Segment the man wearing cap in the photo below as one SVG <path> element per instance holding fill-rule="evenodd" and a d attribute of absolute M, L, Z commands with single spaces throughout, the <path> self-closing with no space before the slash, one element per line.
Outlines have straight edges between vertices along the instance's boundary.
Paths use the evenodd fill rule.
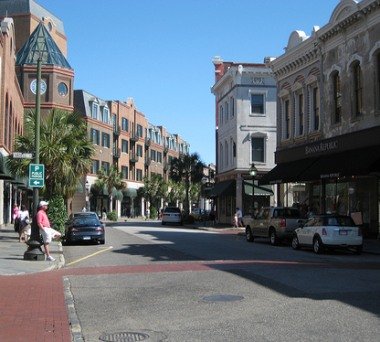
<path fill-rule="evenodd" d="M 48 202 L 44 201 L 40 201 L 36 218 L 36 222 L 39 228 L 40 233 L 43 237 L 44 247 L 47 261 L 52 261 L 56 260 L 50 255 L 49 245 L 52 239 L 59 238 L 61 237 L 61 233 L 51 228 L 47 213 L 48 206 Z"/>

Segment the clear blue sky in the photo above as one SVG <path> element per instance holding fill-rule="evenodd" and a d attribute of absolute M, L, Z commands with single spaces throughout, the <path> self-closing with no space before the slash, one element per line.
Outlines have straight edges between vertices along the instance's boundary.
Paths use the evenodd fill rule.
<path fill-rule="evenodd" d="M 63 21 L 68 43 L 68 59 L 75 72 L 75 89 L 83 89 L 103 99 L 125 100 L 133 96 L 137 108 L 144 113 L 152 124 L 165 126 L 171 133 L 177 133 L 190 143 L 191 152 L 197 152 L 205 163 L 215 163 L 215 99 L 210 90 L 214 82 L 213 56 L 220 56 L 224 61 L 262 63 L 265 56 L 275 57 L 282 54 L 292 31 L 301 29 L 309 36 L 313 26 L 325 26 L 339 0 L 176 0 L 35 0 Z"/>

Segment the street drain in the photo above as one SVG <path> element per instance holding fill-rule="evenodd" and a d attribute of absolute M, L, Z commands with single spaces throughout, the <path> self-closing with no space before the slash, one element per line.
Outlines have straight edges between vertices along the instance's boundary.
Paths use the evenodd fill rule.
<path fill-rule="evenodd" d="M 243 296 L 233 295 L 228 295 L 221 294 L 217 295 L 212 295 L 203 297 L 203 300 L 209 302 L 227 302 L 238 301 L 244 299 L 244 297 Z"/>
<path fill-rule="evenodd" d="M 102 334 L 99 338 L 99 340 L 109 342 L 128 342 L 143 341 L 148 339 L 149 335 L 144 333 L 136 332 L 120 332 L 116 333 L 106 333 Z"/>

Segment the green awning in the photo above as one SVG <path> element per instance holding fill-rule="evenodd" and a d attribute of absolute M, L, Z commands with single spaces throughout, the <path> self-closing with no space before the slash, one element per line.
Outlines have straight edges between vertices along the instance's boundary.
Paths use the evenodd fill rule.
<path fill-rule="evenodd" d="M 273 190 L 264 186 L 260 186 L 254 185 L 254 196 L 272 196 L 274 195 Z M 252 187 L 253 181 L 251 180 L 248 180 L 244 181 L 244 191 L 246 195 L 252 196 Z"/>
<path fill-rule="evenodd" d="M 236 184 L 235 180 L 229 180 L 221 182 L 215 184 L 214 186 L 210 191 L 208 197 L 213 198 L 218 197 L 222 195 L 225 196 L 235 196 L 236 194 Z"/>

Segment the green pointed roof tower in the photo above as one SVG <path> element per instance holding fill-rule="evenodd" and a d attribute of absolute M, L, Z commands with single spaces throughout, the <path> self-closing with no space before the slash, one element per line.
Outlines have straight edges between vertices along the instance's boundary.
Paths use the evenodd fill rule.
<path fill-rule="evenodd" d="M 68 69 L 72 69 L 70 65 L 51 36 L 43 23 L 44 22 L 40 22 L 36 28 L 32 33 L 29 38 L 21 48 L 17 54 L 16 59 L 16 66 L 33 65 L 37 64 L 37 61 L 40 55 L 41 56 L 43 65 L 51 65 Z"/>

